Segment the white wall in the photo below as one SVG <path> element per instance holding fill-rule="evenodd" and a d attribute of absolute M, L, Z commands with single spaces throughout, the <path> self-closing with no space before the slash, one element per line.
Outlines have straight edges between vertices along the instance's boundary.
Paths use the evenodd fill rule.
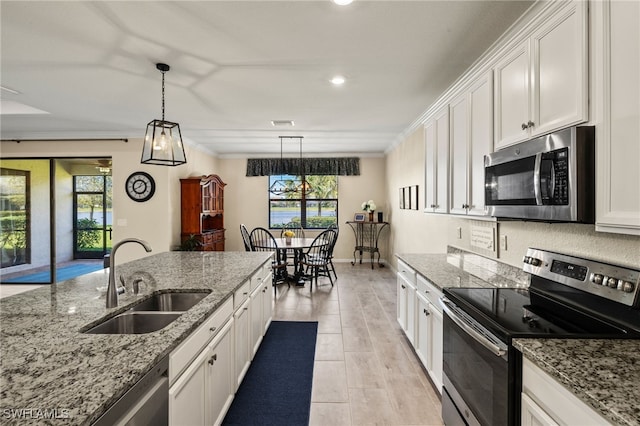
<path fill-rule="evenodd" d="M 140 238 L 149 242 L 155 253 L 169 250 L 179 244 L 180 236 L 180 192 L 179 179 L 187 176 L 217 173 L 215 157 L 186 145 L 185 147 L 188 163 L 177 167 L 154 166 L 140 164 L 142 148 L 142 138 L 124 141 L 38 141 L 17 143 L 13 142 L 0 142 L 0 150 L 3 158 L 30 158 L 99 157 L 112 157 L 113 201 L 113 242 L 130 237 Z M 134 171 L 145 171 L 153 177 L 156 183 L 156 193 L 149 201 L 141 203 L 130 200 L 124 191 L 126 178 Z M 121 263 L 148 255 L 140 246 L 128 244 L 118 251 L 117 262 Z M 44 217 L 35 224 L 44 223 L 49 224 L 49 214 L 47 209 Z M 48 236 L 48 230 L 39 232 Z M 45 196 L 48 200 L 48 183 Z M 45 258 L 48 264 L 48 250 Z"/>

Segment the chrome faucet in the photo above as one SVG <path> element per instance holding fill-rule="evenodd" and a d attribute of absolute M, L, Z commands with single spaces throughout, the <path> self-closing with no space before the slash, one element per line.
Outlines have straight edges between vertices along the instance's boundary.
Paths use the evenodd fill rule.
<path fill-rule="evenodd" d="M 106 308 L 110 308 L 117 307 L 118 303 L 118 296 L 115 279 L 115 255 L 118 248 L 126 243 L 133 242 L 137 243 L 143 246 L 147 252 L 151 252 L 152 250 L 148 242 L 134 238 L 128 238 L 120 241 L 113 245 L 110 256 L 109 263 L 110 270 L 109 273 L 106 303 Z"/>

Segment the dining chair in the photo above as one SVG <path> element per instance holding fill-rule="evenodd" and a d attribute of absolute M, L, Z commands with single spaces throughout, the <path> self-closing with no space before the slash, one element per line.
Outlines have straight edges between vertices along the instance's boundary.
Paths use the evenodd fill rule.
<path fill-rule="evenodd" d="M 242 237 L 244 245 L 246 251 L 253 251 L 251 245 L 250 237 L 249 232 L 245 225 L 244 224 L 240 224 L 240 230 Z"/>
<path fill-rule="evenodd" d="M 274 259 L 271 264 L 272 270 L 272 284 L 274 288 L 274 294 L 277 294 L 277 284 L 284 282 L 287 282 L 289 288 L 290 287 L 290 283 L 288 279 L 287 264 L 286 258 L 283 258 L 283 250 L 278 249 L 276 241 L 274 237 L 269 230 L 261 227 L 257 227 L 252 230 L 249 235 L 250 244 L 252 251 L 267 251 L 274 252 Z"/>
<path fill-rule="evenodd" d="M 301 261 L 302 265 L 311 270 L 312 273 L 310 277 L 311 283 L 311 290 L 313 286 L 313 282 L 315 279 L 316 288 L 318 284 L 318 277 L 322 275 L 328 277 L 333 288 L 333 279 L 329 270 L 330 254 L 331 247 L 335 245 L 335 241 L 337 237 L 337 232 L 331 229 L 327 229 L 318 235 L 314 240 L 311 245 L 303 254 Z"/>
<path fill-rule="evenodd" d="M 334 249 L 339 235 L 339 227 L 336 221 L 335 223 L 330 224 L 328 228 L 329 230 L 333 230 L 337 233 L 330 248 L 329 259 L 329 265 L 336 279 L 337 279 L 337 275 L 333 261 L 332 263 Z"/>
<path fill-rule="evenodd" d="M 288 230 L 293 231 L 295 235 L 295 238 L 305 238 L 305 234 L 304 230 L 299 222 L 290 222 L 288 223 L 283 225 L 282 229 L 281 230 L 281 238 L 284 238 L 284 232 Z"/>

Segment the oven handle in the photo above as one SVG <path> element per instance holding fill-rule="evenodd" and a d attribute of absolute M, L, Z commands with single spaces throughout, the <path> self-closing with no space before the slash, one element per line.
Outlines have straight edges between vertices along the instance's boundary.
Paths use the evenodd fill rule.
<path fill-rule="evenodd" d="M 504 356 L 507 352 L 506 350 L 498 346 L 489 340 L 487 338 L 472 327 L 463 319 L 458 316 L 457 315 L 452 308 L 453 303 L 446 299 L 440 298 L 439 300 L 443 310 L 456 324 L 475 340 L 489 350 L 495 355 L 499 357 Z"/>
<path fill-rule="evenodd" d="M 534 192 L 536 201 L 536 205 L 540 206 L 543 205 L 542 199 L 541 188 L 541 173 L 542 153 L 537 153 L 535 157 L 534 170 Z"/>

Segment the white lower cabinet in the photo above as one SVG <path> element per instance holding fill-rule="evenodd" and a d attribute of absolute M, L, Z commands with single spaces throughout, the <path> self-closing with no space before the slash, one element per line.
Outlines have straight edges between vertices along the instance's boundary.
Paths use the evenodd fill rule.
<path fill-rule="evenodd" d="M 405 334 L 412 345 L 419 359 L 427 371 L 433 383 L 440 393 L 442 392 L 443 333 L 443 315 L 438 300 L 442 295 L 441 291 L 426 279 L 420 275 L 399 259 L 398 263 L 397 286 L 397 319 Z"/>
<path fill-rule="evenodd" d="M 523 356 L 523 379 L 521 401 L 521 422 L 523 426 L 553 425 L 610 425 L 608 421 L 567 389 L 528 359 Z"/>
<path fill-rule="evenodd" d="M 234 329 L 235 353 L 235 370 L 236 386 L 234 392 L 238 388 L 245 374 L 249 367 L 251 359 L 251 352 L 249 339 L 250 321 L 250 313 L 249 311 L 250 301 L 248 298 L 234 314 L 234 319 L 235 325 Z"/>
<path fill-rule="evenodd" d="M 169 425 L 178 426 L 218 425 L 222 423 L 235 394 L 271 321 L 273 301 L 270 290 L 271 277 L 258 271 L 252 279 L 247 281 L 188 337 L 170 354 L 169 369 Z M 270 261 L 262 267 L 270 272 Z"/>
<path fill-rule="evenodd" d="M 232 401 L 234 393 L 233 362 L 233 320 L 230 319 L 211 342 L 196 358 L 169 390 L 169 425 L 215 425 L 221 423 Z"/>

